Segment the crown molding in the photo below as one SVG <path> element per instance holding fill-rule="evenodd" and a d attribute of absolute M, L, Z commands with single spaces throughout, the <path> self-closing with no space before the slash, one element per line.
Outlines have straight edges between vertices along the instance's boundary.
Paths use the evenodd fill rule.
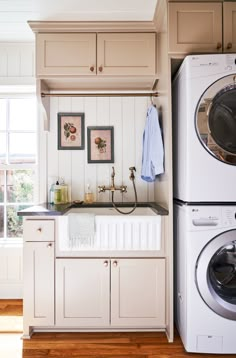
<path fill-rule="evenodd" d="M 92 21 L 32 21 L 27 21 L 30 27 L 34 33 L 57 33 L 64 32 L 62 33 L 77 32 L 156 32 L 156 26 L 153 21 L 114 21 L 110 22 L 106 21 L 98 21 L 100 22 Z"/>
<path fill-rule="evenodd" d="M 156 32 L 166 32 L 167 30 L 167 12 L 168 0 L 158 0 L 153 19 L 153 24 L 155 27 Z"/>

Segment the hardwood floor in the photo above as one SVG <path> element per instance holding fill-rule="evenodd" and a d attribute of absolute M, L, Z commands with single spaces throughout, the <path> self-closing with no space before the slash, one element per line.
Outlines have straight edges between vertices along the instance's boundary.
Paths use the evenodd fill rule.
<path fill-rule="evenodd" d="M 54 358 L 58 357 L 71 358 L 87 358 L 91 357 L 102 358 L 176 358 L 193 357 L 216 358 L 231 357 L 233 356 L 214 354 L 192 354 L 186 353 L 176 331 L 174 343 L 168 343 L 167 339 L 164 333 L 145 332 L 133 332 L 131 333 L 35 333 L 30 340 L 24 340 L 22 358 L 40 358 L 47 357 Z M 22 300 L 0 300 L 0 315 L 22 315 Z"/>

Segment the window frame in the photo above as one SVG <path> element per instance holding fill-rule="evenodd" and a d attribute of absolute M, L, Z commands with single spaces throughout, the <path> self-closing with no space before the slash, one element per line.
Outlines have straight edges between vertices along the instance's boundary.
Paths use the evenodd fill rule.
<path fill-rule="evenodd" d="M 0 207 L 3 207 L 3 220 L 4 226 L 3 231 L 4 233 L 2 238 L 0 238 L 0 244 L 18 244 L 23 242 L 23 237 L 16 237 L 12 238 L 7 236 L 7 207 L 10 206 L 16 207 L 21 206 L 33 206 L 38 201 L 39 191 L 39 128 L 38 113 L 37 98 L 34 86 L 27 86 L 30 88 L 25 88 L 17 89 L 13 88 L 8 91 L 4 93 L 0 90 L 0 99 L 10 100 L 13 99 L 18 99 L 35 98 L 36 110 L 36 126 L 35 131 L 31 130 L 10 130 L 9 125 L 9 112 L 7 112 L 7 118 L 6 129 L 0 131 L 0 133 L 6 133 L 6 147 L 7 155 L 9 155 L 9 142 L 8 144 L 9 133 L 36 133 L 36 144 L 35 163 L 0 163 L 0 171 L 3 171 L 4 175 L 4 201 L 0 203 Z M 34 171 L 35 178 L 33 195 L 34 199 L 33 202 L 11 202 L 13 203 L 7 201 L 7 171 L 12 170 L 26 170 L 28 169 Z"/>

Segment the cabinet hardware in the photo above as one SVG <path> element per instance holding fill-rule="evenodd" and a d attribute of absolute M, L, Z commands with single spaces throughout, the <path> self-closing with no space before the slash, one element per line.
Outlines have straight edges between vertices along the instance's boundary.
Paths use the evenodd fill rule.
<path fill-rule="evenodd" d="M 104 263 L 103 263 L 106 268 L 108 265 L 108 261 L 106 261 L 108 260 L 104 261 Z"/>
<path fill-rule="evenodd" d="M 50 248 L 54 245 L 52 243 L 48 243 L 47 246 L 49 248 Z"/>
<path fill-rule="evenodd" d="M 98 69 L 100 73 L 101 72 L 103 71 L 103 67 L 101 66 L 100 65 Z"/>
<path fill-rule="evenodd" d="M 118 261 L 114 260 L 116 261 L 113 261 L 113 266 L 116 267 L 118 266 Z"/>
<path fill-rule="evenodd" d="M 232 43 L 230 42 L 228 43 L 226 48 L 229 49 L 233 48 L 232 47 Z"/>
<path fill-rule="evenodd" d="M 94 70 L 94 66 L 91 66 L 90 69 L 91 72 L 95 71 Z"/>
<path fill-rule="evenodd" d="M 219 41 L 217 44 L 216 50 L 217 48 L 218 50 L 221 49 L 222 45 Z"/>
<path fill-rule="evenodd" d="M 37 231 L 39 233 L 43 232 L 42 231 L 42 228 L 38 228 Z"/>

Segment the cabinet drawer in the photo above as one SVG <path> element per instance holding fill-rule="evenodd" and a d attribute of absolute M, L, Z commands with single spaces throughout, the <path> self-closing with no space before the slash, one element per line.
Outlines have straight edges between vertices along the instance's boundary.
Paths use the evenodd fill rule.
<path fill-rule="evenodd" d="M 24 224 L 24 241 L 54 241 L 54 220 L 26 220 Z"/>

